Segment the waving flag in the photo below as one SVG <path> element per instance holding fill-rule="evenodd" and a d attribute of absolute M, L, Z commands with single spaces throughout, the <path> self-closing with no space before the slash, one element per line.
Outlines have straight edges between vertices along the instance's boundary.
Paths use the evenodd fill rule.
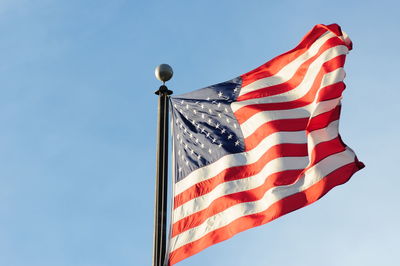
<path fill-rule="evenodd" d="M 244 230 L 264 224 L 283 215 L 312 203 L 320 198 L 335 186 L 345 183 L 354 173 L 363 167 L 352 150 L 343 143 L 338 132 L 338 126 L 345 73 L 343 68 L 346 55 L 352 47 L 351 42 L 338 25 L 317 25 L 307 34 L 296 48 L 275 58 L 252 71 L 229 81 L 171 98 L 173 126 L 174 184 L 173 188 L 174 198 L 168 263 L 172 265 L 216 243 L 223 241 Z"/>

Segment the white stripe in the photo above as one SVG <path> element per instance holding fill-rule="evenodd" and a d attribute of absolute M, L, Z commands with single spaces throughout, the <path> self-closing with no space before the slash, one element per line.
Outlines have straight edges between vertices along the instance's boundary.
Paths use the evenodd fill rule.
<path fill-rule="evenodd" d="M 315 146 L 322 142 L 334 139 L 334 138 L 338 137 L 339 133 L 338 131 L 339 129 L 339 120 L 338 120 L 331 122 L 327 127 L 316 130 L 313 131 L 307 134 L 308 154 L 311 155 L 313 150 Z"/>
<path fill-rule="evenodd" d="M 307 155 L 304 157 L 283 157 L 277 158 L 269 162 L 263 167 L 259 173 L 249 177 L 237 180 L 222 183 L 215 187 L 211 192 L 191 200 L 180 206 L 173 211 L 173 221 L 174 223 L 192 214 L 205 209 L 216 199 L 223 196 L 256 188 L 264 184 L 268 176 L 275 173 L 287 170 L 305 169 L 309 163 Z M 331 140 L 337 137 L 338 133 L 338 121 L 336 120 L 330 124 L 325 128 L 314 131 L 308 134 L 307 138 L 311 140 L 309 144 L 309 154 L 311 154 L 313 148 L 319 143 Z M 303 143 L 307 143 L 307 139 L 305 137 Z"/>
<path fill-rule="evenodd" d="M 327 175 L 339 168 L 354 161 L 355 155 L 351 150 L 347 149 L 343 152 L 329 156 L 311 168 L 306 171 L 305 175 L 294 183 L 290 185 L 273 187 L 264 194 L 263 198 L 257 201 L 242 203 L 233 206 L 209 218 L 200 225 L 184 232 L 176 236 L 171 239 L 172 251 L 173 251 L 187 244 L 197 240 L 209 233 L 229 224 L 239 218 L 243 216 L 259 213 L 265 211 L 273 204 L 282 199 L 307 189 L 321 180 Z"/>
<path fill-rule="evenodd" d="M 186 177 L 175 184 L 175 191 L 177 195 L 194 185 L 198 183 L 211 178 L 215 176 L 225 169 L 232 167 L 244 165 L 253 163 L 259 160 L 260 157 L 269 149 L 273 146 L 282 143 L 304 143 L 306 136 L 306 131 L 296 131 L 294 132 L 277 132 L 270 135 L 263 139 L 258 146 L 249 151 L 240 153 L 226 155 L 213 163 L 198 169 L 192 172 Z"/>
<path fill-rule="evenodd" d="M 309 67 L 301 83 L 295 88 L 289 91 L 279 94 L 262 98 L 256 98 L 243 101 L 235 102 L 231 104 L 232 111 L 235 112 L 244 106 L 252 104 L 273 103 L 292 101 L 296 100 L 303 97 L 310 89 L 323 64 L 328 61 L 340 55 L 348 54 L 348 49 L 345 45 L 340 45 L 331 48 L 327 50 L 318 57 Z"/>
<path fill-rule="evenodd" d="M 351 40 L 347 34 L 346 32 L 342 31 L 342 35 L 338 37 L 341 39 L 345 42 L 346 45 L 350 45 L 351 44 Z"/>
<path fill-rule="evenodd" d="M 307 134 L 307 143 L 311 149 L 320 143 L 331 140 L 337 137 L 338 136 L 338 132 L 339 120 L 336 120 L 332 122 L 326 127 L 321 129 L 315 130 Z"/>
<path fill-rule="evenodd" d="M 283 83 L 291 79 L 301 65 L 306 61 L 317 54 L 319 50 L 324 44 L 325 42 L 334 37 L 338 37 L 333 33 L 328 31 L 320 36 L 310 47 L 306 52 L 294 60 L 289 63 L 285 66 L 278 72 L 275 75 L 257 80 L 248 85 L 243 87 L 240 91 L 239 97 L 240 96 L 252 91 L 271 86 Z"/>

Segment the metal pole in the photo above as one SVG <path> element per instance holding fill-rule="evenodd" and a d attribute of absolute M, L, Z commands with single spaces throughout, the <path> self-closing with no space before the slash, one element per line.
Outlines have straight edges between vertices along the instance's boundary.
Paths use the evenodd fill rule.
<path fill-rule="evenodd" d="M 166 258 L 165 259 L 166 251 L 166 224 L 168 177 L 168 135 L 169 113 L 169 96 L 173 93 L 163 84 L 155 93 L 159 96 L 158 113 L 158 127 L 157 150 L 157 167 L 156 171 L 155 194 L 154 225 L 154 235 L 153 258 L 153 266 L 164 266 Z M 166 65 L 160 65 L 156 70 L 156 76 L 164 83 L 172 77 L 172 68 L 167 69 L 161 67 Z M 164 74 L 166 70 L 170 71 L 170 76 Z"/>

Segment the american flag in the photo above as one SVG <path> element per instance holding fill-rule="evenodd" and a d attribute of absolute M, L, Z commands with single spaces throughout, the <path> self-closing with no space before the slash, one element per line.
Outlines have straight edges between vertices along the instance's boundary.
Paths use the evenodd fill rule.
<path fill-rule="evenodd" d="M 171 98 L 172 112 L 174 169 L 173 204 L 169 250 L 169 266 L 174 264 L 212 245 L 227 239 L 244 230 L 267 223 L 285 214 L 315 202 L 335 186 L 345 183 L 353 174 L 364 166 L 357 158 L 352 150 L 343 143 L 338 132 L 338 126 L 345 73 L 343 68 L 346 55 L 352 47 L 351 41 L 337 24 L 327 25 L 316 25 L 301 41 L 297 47 L 273 59 L 256 69 L 229 81 Z"/>

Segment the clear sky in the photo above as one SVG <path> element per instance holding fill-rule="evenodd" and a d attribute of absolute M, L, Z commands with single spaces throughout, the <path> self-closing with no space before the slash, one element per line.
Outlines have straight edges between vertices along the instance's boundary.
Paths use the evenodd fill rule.
<path fill-rule="evenodd" d="M 233 78 L 294 47 L 306 32 L 319 23 L 339 23 L 355 44 L 346 61 L 347 74 L 340 129 L 344 141 L 354 149 L 366 168 L 355 174 L 349 182 L 332 190 L 328 195 L 314 204 L 260 227 L 249 230 L 177 264 L 181 266 L 247 266 L 355 266 L 398 265 L 400 211 L 399 198 L 400 175 L 398 169 L 400 97 L 399 80 L 399 1 L 264 1 L 216 1 L 40 0 L 0 0 L 0 266 L 116 266 L 151 265 L 153 218 L 157 97 L 153 94 L 160 84 L 154 77 L 154 68 L 161 63 L 169 63 L 176 72 L 168 87 L 178 94 Z"/>

